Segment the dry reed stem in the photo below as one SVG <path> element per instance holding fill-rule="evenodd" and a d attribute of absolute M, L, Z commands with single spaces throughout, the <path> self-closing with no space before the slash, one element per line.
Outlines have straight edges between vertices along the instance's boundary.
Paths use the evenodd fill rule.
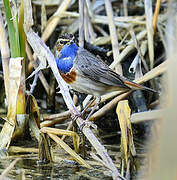
<path fill-rule="evenodd" d="M 79 0 L 79 46 L 83 48 L 84 46 L 84 12 L 85 0 Z"/>
<path fill-rule="evenodd" d="M 147 23 L 144 21 L 145 17 L 143 16 L 134 16 L 120 17 L 122 16 L 116 17 L 114 16 L 113 18 L 115 22 L 116 27 L 118 25 L 120 24 L 118 23 L 125 23 L 127 28 L 127 23 L 137 24 L 144 25 Z M 109 22 L 107 16 L 101 15 L 95 15 L 91 16 L 92 20 L 91 18 L 92 23 L 96 23 L 97 24 L 99 23 L 104 24 L 108 24 Z M 73 17 L 77 18 L 79 17 L 79 13 L 75 12 L 66 11 L 61 14 L 60 13 L 60 17 Z M 121 24 L 120 25 L 120 27 L 123 27 L 125 26 L 121 26 Z"/>
<path fill-rule="evenodd" d="M 86 41 L 89 42 L 90 42 L 90 38 L 89 25 L 90 20 L 89 17 L 88 12 L 87 5 L 88 4 L 84 3 L 84 36 Z"/>
<path fill-rule="evenodd" d="M 152 69 L 154 65 L 154 42 L 153 35 L 154 35 L 152 23 L 153 18 L 152 15 L 152 0 L 144 0 L 145 11 L 146 17 L 146 26 L 147 32 L 148 46 L 148 50 L 150 62 L 150 69 Z"/>
<path fill-rule="evenodd" d="M 17 154 L 22 153 L 31 153 L 29 154 L 34 153 L 38 153 L 39 151 L 39 149 L 37 148 L 28 148 L 16 146 L 10 146 L 8 150 L 8 153 L 19 153 Z"/>
<path fill-rule="evenodd" d="M 146 62 L 144 58 L 144 56 L 146 52 L 145 50 L 144 55 L 143 55 L 142 49 L 141 51 L 140 46 L 138 40 L 136 38 L 135 31 L 134 33 L 133 26 L 131 26 L 130 31 L 131 36 L 133 41 L 134 41 L 134 45 L 136 48 L 138 52 L 138 56 L 139 56 L 143 64 L 146 71 L 147 73 L 149 70 L 149 69 Z M 144 43 L 143 42 L 141 47 L 144 47 Z"/>
<path fill-rule="evenodd" d="M 109 0 L 105 0 L 106 13 L 107 13 L 109 25 L 109 30 L 111 39 L 113 54 L 115 64 L 119 59 L 120 58 L 118 58 L 120 54 L 119 52 L 119 48 L 117 34 L 114 20 L 113 15 L 113 11 L 111 3 Z M 122 76 L 122 67 L 120 63 L 117 63 L 117 66 L 115 68 L 117 73 L 121 74 Z"/>
<path fill-rule="evenodd" d="M 162 0 L 156 0 L 156 5 L 154 14 L 153 19 L 153 26 L 154 34 L 156 32 L 157 22 L 158 17 L 160 9 L 161 1 Z"/>
<path fill-rule="evenodd" d="M 130 40 L 128 43 L 128 45 L 120 54 L 117 61 L 116 62 L 114 61 L 110 66 L 111 69 L 114 69 L 117 65 L 117 64 L 122 62 L 124 58 L 125 57 L 132 51 L 136 48 L 135 47 L 133 43 L 133 40 Z M 147 32 L 145 29 L 144 31 L 142 31 L 136 35 L 136 38 L 138 41 L 145 37 L 145 36 Z"/>
<path fill-rule="evenodd" d="M 140 123 L 145 121 L 154 120 L 162 118 L 162 110 L 151 110 L 153 111 L 148 111 L 137 113 L 132 114 L 130 118 L 131 119 L 131 123 L 135 124 Z"/>
<path fill-rule="evenodd" d="M 85 9 L 84 13 L 85 15 L 84 24 L 85 38 L 85 39 L 87 42 L 91 42 L 94 41 L 95 37 L 96 39 L 96 35 L 93 28 L 90 18 L 89 14 L 90 16 L 90 14 L 93 15 L 92 11 L 90 11 L 92 10 L 88 8 L 88 4 L 86 3 L 85 2 L 85 6 L 84 11 Z M 86 2 L 88 2 L 87 0 Z"/>
<path fill-rule="evenodd" d="M 158 66 L 154 68 L 150 71 L 147 73 L 142 77 L 134 81 L 137 83 L 141 84 L 149 80 L 153 79 L 153 78 L 158 76 L 165 72 L 166 72 L 167 68 L 167 60 L 165 61 Z"/>

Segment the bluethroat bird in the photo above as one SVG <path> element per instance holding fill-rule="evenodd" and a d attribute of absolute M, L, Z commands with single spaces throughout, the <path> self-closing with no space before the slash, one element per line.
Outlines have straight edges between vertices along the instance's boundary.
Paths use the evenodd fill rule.
<path fill-rule="evenodd" d="M 85 49 L 77 46 L 75 38 L 72 34 L 62 34 L 58 39 L 56 45 L 56 60 L 57 66 L 62 77 L 71 87 L 73 89 L 79 92 L 93 95 L 97 97 L 97 103 L 101 102 L 100 101 L 100 97 L 105 94 L 110 92 L 124 90 L 135 90 L 139 89 L 144 90 L 155 92 L 154 90 L 131 81 L 124 77 L 118 74 L 112 70 L 101 60 L 96 57 Z"/>

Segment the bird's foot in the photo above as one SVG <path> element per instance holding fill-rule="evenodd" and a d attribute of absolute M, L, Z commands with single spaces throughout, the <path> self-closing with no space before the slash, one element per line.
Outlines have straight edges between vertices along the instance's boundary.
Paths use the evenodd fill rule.
<path fill-rule="evenodd" d="M 71 115 L 71 118 L 73 123 L 76 122 L 76 121 L 78 118 L 82 118 L 83 116 L 83 114 L 82 113 L 79 113 Z"/>
<path fill-rule="evenodd" d="M 93 127 L 91 128 L 97 129 L 97 125 L 87 119 L 84 121 L 83 122 L 80 126 L 80 130 L 82 131 L 84 127 L 88 128 Z"/>
<path fill-rule="evenodd" d="M 89 117 L 86 117 L 88 118 L 84 121 L 83 122 L 80 126 L 81 127 L 79 127 L 81 131 L 82 131 L 84 127 L 90 128 L 91 127 L 95 129 L 97 129 L 97 124 L 96 126 L 93 122 L 89 121 Z M 75 114 L 71 115 L 72 123 L 74 124 L 76 122 L 77 118 L 80 118 L 78 117 L 82 118 L 83 117 L 83 113 L 77 113 L 79 114 Z"/>

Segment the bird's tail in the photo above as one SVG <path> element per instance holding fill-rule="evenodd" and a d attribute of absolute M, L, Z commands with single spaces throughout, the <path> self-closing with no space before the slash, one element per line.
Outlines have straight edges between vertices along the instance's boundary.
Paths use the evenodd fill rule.
<path fill-rule="evenodd" d="M 136 83 L 131 81 L 125 80 L 124 83 L 125 85 L 132 89 L 138 90 L 136 89 L 151 91 L 149 92 L 157 93 L 157 91 L 153 89 L 147 87 Z"/>

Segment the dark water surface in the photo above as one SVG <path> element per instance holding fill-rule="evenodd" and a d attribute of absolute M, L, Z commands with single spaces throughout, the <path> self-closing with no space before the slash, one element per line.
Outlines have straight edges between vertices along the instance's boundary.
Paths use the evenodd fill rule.
<path fill-rule="evenodd" d="M 22 179 L 22 174 L 24 174 L 25 179 L 35 179 L 39 180 L 48 179 L 56 179 L 63 180 L 67 179 L 71 180 L 94 179 L 105 179 L 107 180 L 112 179 L 109 175 L 109 170 L 101 166 L 95 165 L 91 166 L 93 167 L 92 169 L 88 169 L 84 167 L 77 165 L 74 161 L 68 160 L 62 160 L 58 162 L 55 161 L 54 163 L 45 165 L 38 165 L 38 158 L 37 154 L 30 154 L 32 155 L 26 154 L 28 155 L 7 156 L 0 159 L 0 173 L 9 166 L 12 161 L 18 157 L 20 160 L 16 163 L 14 167 L 4 179 L 3 177 L 4 180 L 13 179 Z M 108 175 L 105 174 L 106 170 Z M 57 154 L 54 155 L 57 156 Z"/>

